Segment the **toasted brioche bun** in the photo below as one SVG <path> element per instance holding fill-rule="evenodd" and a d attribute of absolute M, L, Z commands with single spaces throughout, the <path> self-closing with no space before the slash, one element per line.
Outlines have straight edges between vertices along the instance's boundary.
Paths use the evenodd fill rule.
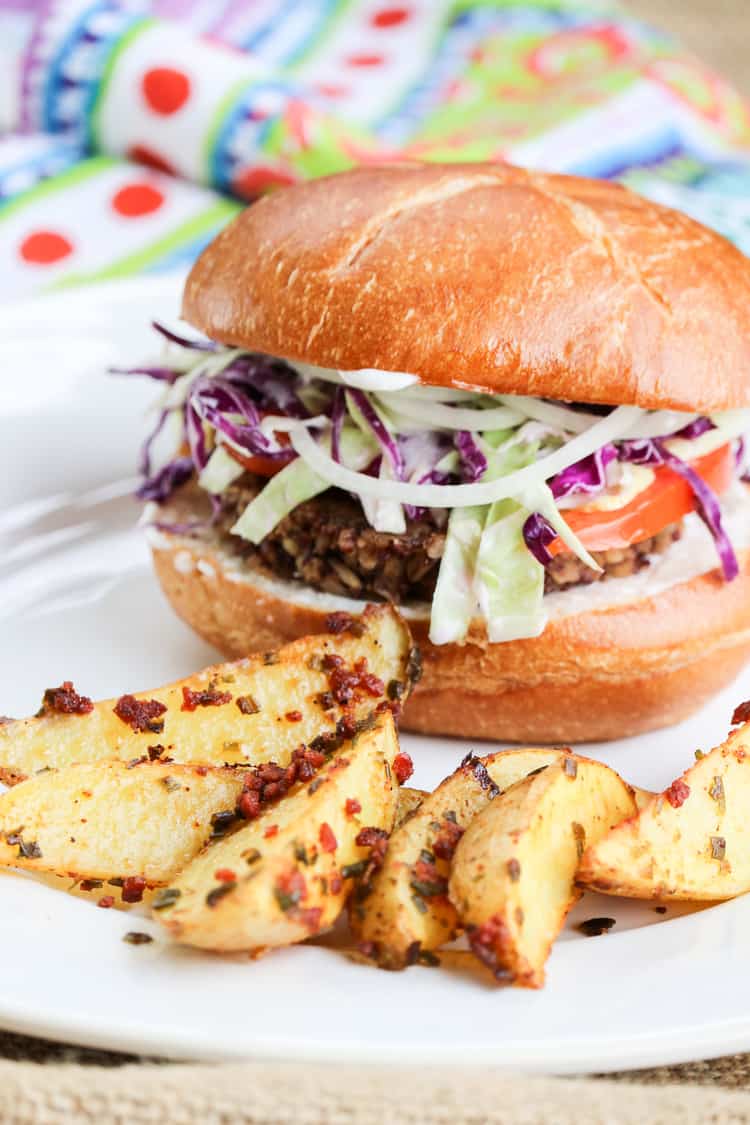
<path fill-rule="evenodd" d="M 578 401 L 707 412 L 750 405 L 750 262 L 727 240 L 681 213 L 659 206 L 613 183 L 534 173 L 503 165 L 433 165 L 412 163 L 361 169 L 283 189 L 258 201 L 221 232 L 193 266 L 184 294 L 183 317 L 216 341 L 316 365 L 351 370 L 370 368 L 410 373 L 431 384 Z"/>
<path fill-rule="evenodd" d="M 552 620 L 539 638 L 490 645 L 477 627 L 466 645 L 433 646 L 427 639 L 427 618 L 407 615 L 423 656 L 424 675 L 406 708 L 401 725 L 410 730 L 481 739 L 536 743 L 570 743 L 619 738 L 672 724 L 689 716 L 737 674 L 750 655 L 750 551 L 740 553 L 742 572 L 736 580 L 726 584 L 716 570 L 676 585 L 654 597 Z M 274 580 L 238 564 L 216 544 L 159 533 L 152 545 L 156 573 L 174 610 L 203 638 L 230 658 L 274 647 L 300 636 L 325 631 L 325 615 L 337 608 L 359 613 L 362 602 L 317 593 L 299 583 Z"/>

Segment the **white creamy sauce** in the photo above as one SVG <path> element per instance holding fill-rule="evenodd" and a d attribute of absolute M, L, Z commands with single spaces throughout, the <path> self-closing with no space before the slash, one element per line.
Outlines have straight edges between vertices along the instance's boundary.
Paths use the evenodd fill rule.
<path fill-rule="evenodd" d="M 317 378 L 325 381 L 340 383 L 366 391 L 379 392 L 398 391 L 414 385 L 420 382 L 419 377 L 408 373 L 387 371 L 373 368 L 353 370 L 328 369 L 301 362 L 294 362 L 293 367 L 307 378 Z"/>
<path fill-rule="evenodd" d="M 667 449 L 676 456 L 687 461 L 693 461 L 704 456 L 727 443 L 727 433 L 721 428 L 707 431 L 695 439 L 672 438 L 664 442 Z"/>

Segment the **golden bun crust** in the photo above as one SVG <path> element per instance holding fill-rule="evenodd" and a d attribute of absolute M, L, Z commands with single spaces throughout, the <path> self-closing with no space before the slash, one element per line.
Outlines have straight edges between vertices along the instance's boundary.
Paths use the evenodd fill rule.
<path fill-rule="evenodd" d="M 197 260 L 185 285 L 183 316 L 217 341 L 321 366 L 352 370 L 371 367 L 417 374 L 425 383 L 571 400 L 706 412 L 750 405 L 750 262 L 724 238 L 684 215 L 646 200 L 619 185 L 492 164 L 450 165 L 410 163 L 363 168 L 283 189 L 259 200 L 224 229 Z"/>
<path fill-rule="evenodd" d="M 750 656 L 750 552 L 741 553 L 742 574 L 732 583 L 724 583 L 716 570 L 680 584 L 652 598 L 553 620 L 540 638 L 490 645 L 478 629 L 466 645 L 432 646 L 427 638 L 427 621 L 409 621 L 423 656 L 424 675 L 406 708 L 401 726 L 425 733 L 529 743 L 574 743 L 625 737 L 672 724 L 686 718 L 733 678 Z M 229 559 L 212 545 L 162 535 L 152 548 L 156 572 L 166 595 L 176 612 L 202 637 L 230 659 L 274 647 L 300 636 L 324 631 L 325 616 L 333 607 L 357 612 L 360 602 L 317 595 L 295 583 L 270 582 L 259 575 L 256 581 L 245 572 L 240 580 Z"/>

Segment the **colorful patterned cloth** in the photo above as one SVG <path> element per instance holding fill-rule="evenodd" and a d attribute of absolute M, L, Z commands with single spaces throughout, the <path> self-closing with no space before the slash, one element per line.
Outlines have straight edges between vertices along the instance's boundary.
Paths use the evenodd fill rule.
<path fill-rule="evenodd" d="M 0 142 L 0 296 L 12 297 L 84 281 L 171 268 L 187 263 L 244 200 L 275 185 L 335 171 L 358 162 L 407 156 L 430 160 L 508 160 L 540 168 L 619 179 L 720 229 L 750 253 L 750 111 L 733 89 L 662 34 L 631 19 L 607 0 L 251 0 L 0 0 L 0 38 L 5 56 L 0 108 L 15 131 Z"/>

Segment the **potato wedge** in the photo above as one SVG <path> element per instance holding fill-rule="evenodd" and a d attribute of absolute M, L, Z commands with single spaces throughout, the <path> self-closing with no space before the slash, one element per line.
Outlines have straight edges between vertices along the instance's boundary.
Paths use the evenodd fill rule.
<path fill-rule="evenodd" d="M 750 829 L 747 822 L 750 805 L 750 727 L 749 723 L 730 735 L 724 743 L 701 758 L 663 793 L 653 797 L 637 816 L 623 822 L 584 852 L 577 876 L 579 884 L 609 894 L 647 899 L 675 899 L 691 901 L 718 901 L 750 891 Z"/>
<path fill-rule="evenodd" d="M 364 722 L 362 731 L 339 748 L 311 784 L 304 784 L 274 807 L 224 840 L 208 846 L 154 902 L 155 915 L 179 942 L 217 951 L 256 950 L 298 942 L 330 928 L 342 910 L 356 873 L 369 861 L 369 846 L 356 842 L 363 827 L 389 832 L 397 809 L 398 787 L 392 766 L 400 754 L 391 712 L 385 711 Z"/>
<path fill-rule="evenodd" d="M 49 706 L 56 701 L 47 693 L 47 709 L 33 718 L 0 724 L 0 780 L 11 785 L 42 769 L 107 759 L 132 760 L 148 753 L 163 753 L 176 761 L 216 765 L 252 763 L 271 759 L 285 763 L 295 748 L 334 728 L 344 710 L 331 693 L 333 670 L 322 667 L 325 655 L 338 655 L 347 670 L 363 659 L 376 679 L 354 688 L 332 683 L 340 701 L 353 691 L 354 718 L 362 718 L 384 697 L 405 700 L 419 672 L 419 662 L 407 625 L 391 606 L 370 606 L 348 631 L 304 638 L 276 651 L 213 667 L 157 690 L 99 702 L 87 713 L 60 713 Z M 347 620 L 340 616 L 332 623 L 336 628 Z"/>
<path fill-rule="evenodd" d="M 399 789 L 396 815 L 393 828 L 397 828 L 414 814 L 428 795 L 426 791 L 416 789 L 408 787 L 402 787 Z"/>
<path fill-rule="evenodd" d="M 446 894 L 452 851 L 463 829 L 497 794 L 533 771 L 560 760 L 567 751 L 550 749 L 500 751 L 481 760 L 470 755 L 432 794 L 426 795 L 416 813 L 394 830 L 389 841 L 383 864 L 367 881 L 359 883 L 349 903 L 349 922 L 355 938 L 383 968 L 400 969 L 412 963 L 419 954 L 436 949 L 452 939 L 459 929 L 458 915 Z"/>
<path fill-rule="evenodd" d="M 50 872 L 80 880 L 105 880 L 137 876 L 152 885 L 168 882 L 202 848 L 213 833 L 212 816 L 227 810 L 234 810 L 242 791 L 244 770 L 146 762 L 132 769 L 120 761 L 69 766 L 59 771 L 47 771 L 29 779 L 0 796 L 0 865 Z"/>
<path fill-rule="evenodd" d="M 22 874 L 34 882 L 43 884 L 51 889 L 83 900 L 94 906 L 103 905 L 119 911 L 130 911 L 134 906 L 149 907 L 153 894 L 158 893 L 159 885 L 146 885 L 141 895 L 139 885 L 133 894 L 134 885 L 126 879 L 116 877 L 112 880 L 94 879 L 75 879 L 50 872 L 27 870 Z M 18 877 L 21 872 L 8 868 L 1 868 L 0 873 Z M 123 900 L 123 893 L 129 901 Z"/>
<path fill-rule="evenodd" d="M 655 795 L 653 792 L 635 786 L 631 786 L 638 810 L 644 809 Z"/>
<path fill-rule="evenodd" d="M 498 980 L 536 989 L 544 984 L 546 959 L 568 912 L 581 893 L 575 888 L 575 874 L 585 842 L 599 840 L 611 827 L 637 811 L 632 790 L 614 771 L 597 762 L 573 756 L 521 781 L 492 801 L 472 820 L 456 848 L 449 884 L 450 898 L 468 932 L 470 947 L 483 963 L 492 968 Z"/>

